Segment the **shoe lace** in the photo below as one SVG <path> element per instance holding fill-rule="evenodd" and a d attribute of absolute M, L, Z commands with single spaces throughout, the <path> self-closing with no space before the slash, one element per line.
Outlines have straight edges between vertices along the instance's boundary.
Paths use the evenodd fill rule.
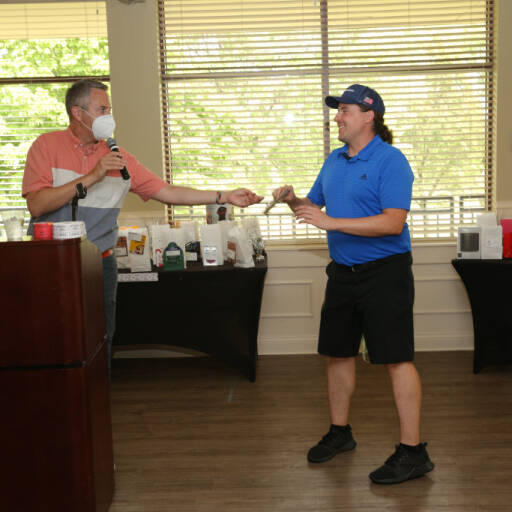
<path fill-rule="evenodd" d="M 343 433 L 337 432 L 331 430 L 326 434 L 324 435 L 319 443 L 320 444 L 326 445 L 328 446 L 335 445 L 339 442 L 340 436 L 343 436 Z"/>
<path fill-rule="evenodd" d="M 385 464 L 391 466 L 397 466 L 401 464 L 408 456 L 406 449 L 400 445 L 395 445 L 395 452 L 386 460 Z"/>

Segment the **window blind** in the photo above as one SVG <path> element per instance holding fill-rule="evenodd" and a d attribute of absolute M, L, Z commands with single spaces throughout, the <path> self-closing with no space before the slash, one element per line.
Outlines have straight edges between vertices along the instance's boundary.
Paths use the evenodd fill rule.
<path fill-rule="evenodd" d="M 326 94 L 338 94 L 353 83 L 362 83 L 378 90 L 386 105 L 385 121 L 394 134 L 394 143 L 408 158 L 415 175 L 412 204 L 408 219 L 413 239 L 454 238 L 459 223 L 473 223 L 476 214 L 489 208 L 492 200 L 493 102 L 493 33 L 494 2 L 490 0 L 217 0 L 159 0 L 159 20 L 164 129 L 167 179 L 174 184 L 216 189 L 246 186 L 271 199 L 271 190 L 285 183 L 293 185 L 298 195 L 306 196 L 328 153 L 340 145 L 333 120 L 335 112 L 323 105 Z M 311 226 L 298 225 L 283 204 L 258 219 L 267 240 L 312 240 L 324 237 L 324 233 Z M 204 208 L 177 207 L 170 211 L 171 218 L 204 217 Z M 265 204 L 237 212 L 240 216 L 262 214 Z"/>
<path fill-rule="evenodd" d="M 36 2 L 0 4 L 0 86 L 0 209 L 25 208 L 26 204 L 21 195 L 21 186 L 26 156 L 29 148 L 35 138 L 44 132 L 65 128 L 69 123 L 64 104 L 65 92 L 74 79 L 89 77 L 108 80 L 109 68 L 105 1 L 90 1 L 74 2 Z"/>

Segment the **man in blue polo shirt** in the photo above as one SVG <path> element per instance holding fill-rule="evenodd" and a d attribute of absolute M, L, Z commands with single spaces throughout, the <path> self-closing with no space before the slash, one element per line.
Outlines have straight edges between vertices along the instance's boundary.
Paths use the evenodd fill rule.
<path fill-rule="evenodd" d="M 390 377 L 400 425 L 400 443 L 384 464 L 369 475 L 373 482 L 385 484 L 397 483 L 423 475 L 434 468 L 420 437 L 421 381 L 413 363 L 414 349 L 413 314 L 414 286 L 412 271 L 411 244 L 406 218 L 411 199 L 413 175 L 407 159 L 392 143 L 392 134 L 384 122 L 384 103 L 376 90 L 354 83 L 339 96 L 326 96 L 325 103 L 338 111 L 334 118 L 339 130 L 339 140 L 346 144 L 329 155 L 306 198 L 297 198 L 292 186 L 286 185 L 275 190 L 273 194 L 276 198 L 285 193 L 282 200 L 290 206 L 299 221 L 326 230 L 331 261 L 327 267 L 328 279 L 322 311 L 318 347 L 319 353 L 328 356 L 327 375 L 331 426 L 328 433 L 308 451 L 308 461 L 318 463 L 329 460 L 339 453 L 354 449 L 356 445 L 348 422 L 350 403 L 355 387 L 355 360 L 364 334 L 371 363 L 385 365 Z"/>

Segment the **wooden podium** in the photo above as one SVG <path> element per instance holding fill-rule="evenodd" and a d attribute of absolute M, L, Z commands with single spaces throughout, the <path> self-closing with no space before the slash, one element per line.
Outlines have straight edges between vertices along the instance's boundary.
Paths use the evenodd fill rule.
<path fill-rule="evenodd" d="M 25 512 L 103 512 L 108 510 L 112 499 L 114 485 L 112 435 L 103 296 L 102 262 L 99 250 L 86 239 L 0 242 L 0 308 L 2 320 L 0 324 L 0 438 L 2 442 L 0 470 L 1 510 Z"/>

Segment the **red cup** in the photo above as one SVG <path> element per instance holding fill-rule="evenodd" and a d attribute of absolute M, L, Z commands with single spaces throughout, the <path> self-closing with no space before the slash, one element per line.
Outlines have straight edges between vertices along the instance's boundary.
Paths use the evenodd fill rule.
<path fill-rule="evenodd" d="M 49 240 L 53 239 L 53 223 L 49 222 L 42 222 L 38 223 L 34 223 L 34 238 L 38 240 Z"/>

